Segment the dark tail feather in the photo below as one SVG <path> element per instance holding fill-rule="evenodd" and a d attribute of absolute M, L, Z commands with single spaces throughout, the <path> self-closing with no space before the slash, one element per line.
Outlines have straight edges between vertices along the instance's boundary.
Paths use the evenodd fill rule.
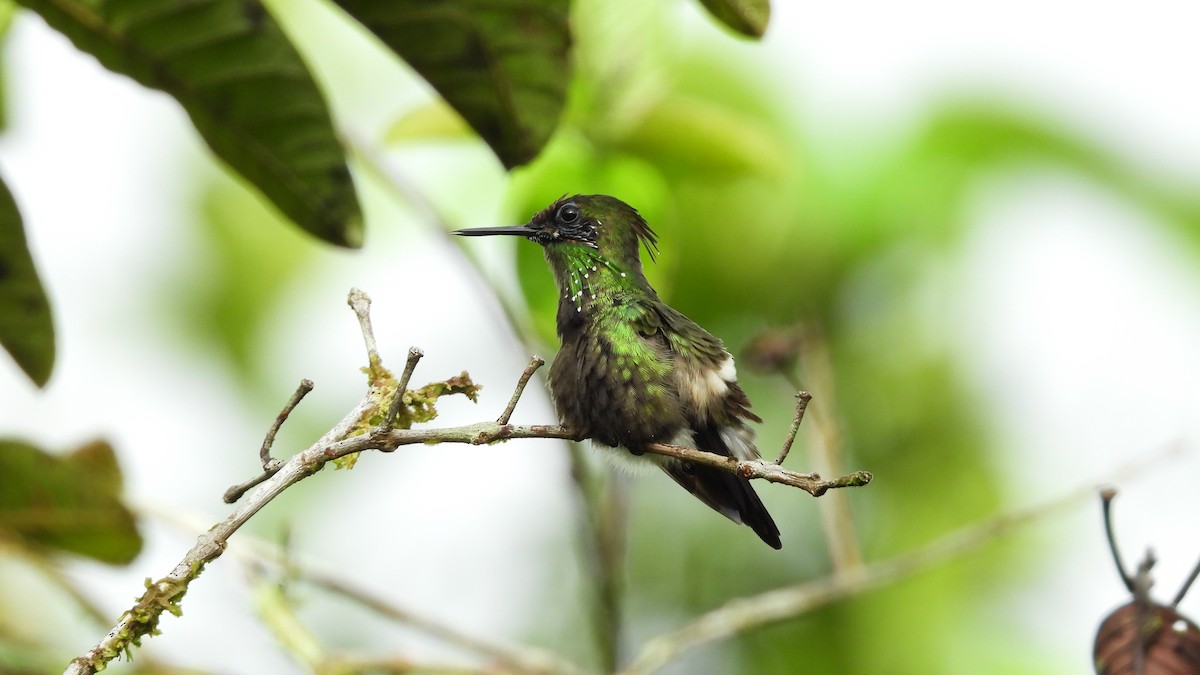
<path fill-rule="evenodd" d="M 713 467 L 686 462 L 672 462 L 663 469 L 678 483 L 709 506 L 737 523 L 748 525 L 766 543 L 778 551 L 782 546 L 778 528 L 748 480 Z"/>

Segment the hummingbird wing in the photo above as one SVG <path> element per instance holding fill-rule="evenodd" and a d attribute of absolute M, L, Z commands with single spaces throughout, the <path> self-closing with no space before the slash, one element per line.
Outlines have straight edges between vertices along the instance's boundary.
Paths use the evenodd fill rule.
<path fill-rule="evenodd" d="M 674 357 L 674 382 L 689 429 L 674 440 L 692 440 L 686 444 L 707 452 L 746 460 L 759 458 L 747 421 L 762 422 L 751 410 L 748 398 L 737 382 L 733 359 L 720 341 L 681 313 L 658 302 L 639 330 L 644 338 L 661 340 Z M 778 528 L 748 480 L 716 468 L 687 462 L 664 462 L 663 468 L 676 482 L 712 508 L 737 523 L 748 525 L 766 543 L 776 549 L 782 548 Z"/>

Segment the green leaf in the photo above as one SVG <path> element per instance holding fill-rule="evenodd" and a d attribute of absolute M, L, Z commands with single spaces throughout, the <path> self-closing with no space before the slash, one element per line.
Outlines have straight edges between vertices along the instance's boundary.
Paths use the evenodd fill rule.
<path fill-rule="evenodd" d="M 90 443 L 65 456 L 54 456 L 28 444 L 12 440 L 0 440 L 0 473 L 4 478 L 0 483 L 0 535 L 12 537 L 25 543 L 82 555 L 105 563 L 124 564 L 133 560 L 142 548 L 142 539 L 136 528 L 134 516 L 120 501 L 121 473 L 111 446 L 101 441 Z"/>
<path fill-rule="evenodd" d="M 733 30 L 749 37 L 761 38 L 765 31 L 770 17 L 770 5 L 769 0 L 700 0 L 701 4 L 709 11 L 711 15 Z"/>
<path fill-rule="evenodd" d="M 570 43 L 567 0 L 450 0 L 434 3 L 423 0 L 336 0 L 337 4 L 376 35 L 421 74 L 484 139 L 508 169 L 525 163 L 534 158 L 552 135 L 564 106 L 570 71 L 567 54 Z"/>
<path fill-rule="evenodd" d="M 21 217 L 13 197 L 5 184 L 0 180 L 0 342 L 24 372 L 40 387 L 45 385 L 52 371 L 55 355 L 53 324 L 49 304 L 28 249 Z"/>
<path fill-rule="evenodd" d="M 336 137 L 324 98 L 298 53 L 258 0 L 19 0 L 72 40 L 78 48 L 95 56 L 106 68 L 129 76 L 146 86 L 165 91 L 181 103 L 204 140 L 216 154 L 263 192 L 284 214 L 315 236 L 338 245 L 358 247 L 362 240 L 361 212 L 343 151 Z"/>

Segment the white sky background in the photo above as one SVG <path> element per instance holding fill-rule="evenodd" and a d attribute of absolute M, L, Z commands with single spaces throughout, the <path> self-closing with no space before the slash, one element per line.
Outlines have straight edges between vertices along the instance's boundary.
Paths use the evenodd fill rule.
<path fill-rule="evenodd" d="M 222 370 L 176 350 L 151 315 L 150 286 L 189 244 L 187 181 L 197 141 L 173 101 L 108 73 L 30 15 L 20 17 L 6 47 L 12 126 L 0 140 L 0 169 L 22 208 L 32 248 L 55 307 L 60 362 L 47 392 L 34 393 L 7 359 L 0 358 L 0 431 L 62 448 L 102 435 L 119 447 L 134 499 L 198 512 L 213 522 L 228 513 L 218 497 L 227 485 L 249 475 L 267 419 L 238 409 Z M 1124 461 L 1180 440 L 1189 455 L 1124 486 L 1117 507 L 1120 538 L 1131 565 L 1148 543 L 1158 552 L 1159 597 L 1169 598 L 1200 553 L 1194 525 L 1200 511 L 1196 451 L 1200 423 L 1200 281 L 1191 258 L 1142 214 L 1076 178 L 1048 172 L 1000 180 L 981 189 L 973 211 L 973 232 L 946 278 L 961 286 L 959 328 L 949 337 L 996 413 L 1015 502 L 1030 504 L 1112 471 Z M 1160 1 L 1112 12 L 1085 2 L 1025 1 L 983 6 L 949 2 L 778 2 L 766 43 L 730 48 L 761 51 L 763 63 L 787 63 L 777 74 L 779 90 L 801 102 L 814 131 L 834 153 L 851 131 L 913 122 L 953 92 L 988 92 L 1023 102 L 1079 129 L 1136 164 L 1200 187 L 1200 89 L 1193 85 L 1200 58 L 1200 5 Z M 572 524 L 570 496 L 528 476 L 563 457 L 549 445 L 508 444 L 502 456 L 479 449 L 363 461 L 369 470 L 321 477 L 297 489 L 339 491 L 353 502 L 363 525 L 395 533 L 364 557 L 361 537 L 340 512 L 314 516 L 299 529 L 299 548 L 387 585 L 390 598 L 465 627 L 518 634 L 505 600 L 537 583 L 542 571 L 514 566 L 532 547 L 545 546 Z M 469 422 L 499 410 L 526 358 L 511 339 L 488 337 L 491 351 L 461 327 L 485 309 L 471 282 L 441 272 L 449 262 L 441 241 L 410 232 L 368 192 L 368 244 L 362 259 L 337 258 L 306 280 L 279 321 L 272 361 L 281 403 L 301 376 L 313 378 L 325 407 L 349 406 L 359 396 L 361 351 L 344 295 L 352 284 L 371 292 L 383 355 L 398 366 L 409 343 L 426 347 L 417 379 L 448 376 L 465 367 L 488 387 L 479 407 L 447 404 L 442 422 Z M 1030 625 L 1031 639 L 1078 656 L 1078 672 L 1088 672 L 1092 636 L 1100 617 L 1123 598 L 1102 541 L 1097 504 L 1087 504 L 1042 529 L 1077 543 L 1074 553 L 1049 563 L 1020 597 L 1005 599 L 1011 622 Z M 165 618 L 163 635 L 146 643 L 177 663 L 229 672 L 286 672 L 291 666 L 249 612 L 239 568 L 222 559 L 188 593 L 184 620 Z M 98 600 L 113 611 L 126 607 L 146 576 L 163 576 L 186 550 L 190 539 L 154 526 L 145 554 L 126 570 L 78 565 Z M 401 105 L 378 109 L 379 93 L 403 76 L 381 68 L 380 79 L 333 86 L 340 122 L 370 138 Z M 454 208 L 476 210 L 479 225 L 493 224 L 504 185 L 491 163 L 479 162 L 494 185 Z M 399 272 L 437 277 L 437 293 L 399 307 Z M 454 186 L 445 176 L 463 167 L 420 154 L 421 184 Z M 524 423 L 550 420 L 545 398 L 527 396 L 515 418 Z M 240 655 L 236 668 L 203 645 L 218 637 Z M 452 463 L 460 477 L 436 482 L 436 507 L 428 489 L 433 471 Z M 1200 617 L 1198 590 L 1182 609 Z M 367 49 L 337 58 L 379 59 Z M 405 316 L 445 316 L 437 326 Z M 437 546 L 438 556 L 420 555 L 421 546 Z"/>

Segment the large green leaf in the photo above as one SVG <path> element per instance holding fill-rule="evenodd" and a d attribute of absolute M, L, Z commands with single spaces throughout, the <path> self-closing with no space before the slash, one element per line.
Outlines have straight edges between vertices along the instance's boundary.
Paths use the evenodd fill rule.
<path fill-rule="evenodd" d="M 448 0 L 434 3 L 423 0 L 336 0 L 337 4 L 376 35 L 426 79 L 488 143 L 508 169 L 529 161 L 540 151 L 553 132 L 563 109 L 570 72 L 567 54 L 570 43 L 567 0 Z"/>
<path fill-rule="evenodd" d="M 361 213 L 343 151 L 336 137 L 324 98 L 296 50 L 258 0 L 20 0 L 109 69 L 127 75 L 147 86 L 165 91 L 181 103 L 212 150 L 262 191 L 282 212 L 312 234 L 338 245 L 359 246 L 362 239 Z"/>
<path fill-rule="evenodd" d="M 0 342 L 24 372 L 39 386 L 44 386 L 51 374 L 55 355 L 53 325 L 48 301 L 36 271 L 27 245 L 20 214 L 12 195 L 4 183 L 0 180 Z"/>
<path fill-rule="evenodd" d="M 0 440 L 0 535 L 30 544 L 83 555 L 107 563 L 122 564 L 130 562 L 141 551 L 142 541 L 132 514 L 120 501 L 121 475 L 113 450 L 106 442 L 95 442 L 85 445 L 65 456 L 55 456 L 20 441 Z"/>
<path fill-rule="evenodd" d="M 765 32 L 770 16 L 770 0 L 700 0 L 701 4 L 716 18 L 733 30 L 750 37 L 760 38 Z"/>

